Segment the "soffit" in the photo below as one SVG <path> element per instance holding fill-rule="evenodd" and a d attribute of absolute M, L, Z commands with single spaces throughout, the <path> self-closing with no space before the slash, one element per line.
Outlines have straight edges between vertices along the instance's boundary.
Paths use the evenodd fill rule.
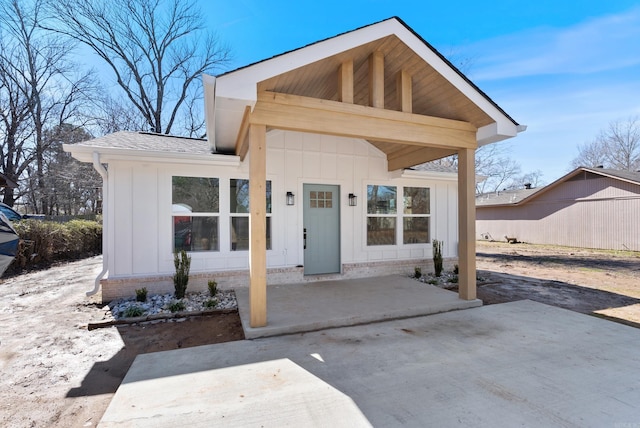
<path fill-rule="evenodd" d="M 338 69 L 344 61 L 353 60 L 354 78 L 354 104 L 369 106 L 369 56 L 376 51 L 381 51 L 384 55 L 385 109 L 400 110 L 397 94 L 397 73 L 403 70 L 412 76 L 412 98 L 414 114 L 424 115 L 469 122 L 477 128 L 493 123 L 493 119 L 425 61 L 395 35 L 390 35 L 284 73 L 258 83 L 258 92 L 269 91 L 335 101 L 339 101 L 338 86 Z"/>

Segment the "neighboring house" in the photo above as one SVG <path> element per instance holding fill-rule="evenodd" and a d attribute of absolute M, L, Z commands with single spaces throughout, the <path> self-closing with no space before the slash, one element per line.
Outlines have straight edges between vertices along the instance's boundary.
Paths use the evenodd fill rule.
<path fill-rule="evenodd" d="M 503 240 L 507 236 L 523 242 L 538 244 L 548 244 L 587 248 L 640 251 L 640 172 L 633 172 L 608 169 L 580 167 L 547 186 L 539 189 L 527 189 L 480 195 L 476 197 L 477 231 L 481 239 Z"/>
<path fill-rule="evenodd" d="M 252 327 L 266 325 L 266 283 L 298 282 L 412 272 L 415 266 L 425 266 L 432 257 L 432 239 L 444 240 L 444 257 L 460 264 L 460 297 L 475 299 L 475 256 L 474 157 L 477 146 L 511 138 L 524 129 L 402 21 L 394 17 L 215 77 L 204 76 L 208 141 L 133 132 L 120 132 L 64 148 L 80 161 L 92 162 L 105 179 L 103 301 L 130 294 L 143 285 L 151 291 L 172 290 L 173 252 L 185 248 L 192 256 L 190 289 L 205 289 L 207 280 L 215 278 L 222 286 L 250 286 Z M 413 170 L 413 166 L 454 154 L 459 156 L 459 174 Z"/>

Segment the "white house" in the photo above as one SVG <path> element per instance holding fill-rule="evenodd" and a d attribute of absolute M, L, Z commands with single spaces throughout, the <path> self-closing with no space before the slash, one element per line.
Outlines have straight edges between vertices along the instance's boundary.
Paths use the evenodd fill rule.
<path fill-rule="evenodd" d="M 368 276 L 394 272 L 411 273 L 415 266 L 426 266 L 432 256 L 432 239 L 444 240 L 444 257 L 460 265 L 460 298 L 475 299 L 475 252 L 474 155 L 476 147 L 515 136 L 525 128 L 517 123 L 399 18 L 391 18 L 224 74 L 204 77 L 208 141 L 144 133 L 120 132 L 64 148 L 77 159 L 93 163 L 104 179 L 104 269 L 99 278 L 104 301 L 130 294 L 143 285 L 151 291 L 172 290 L 173 252 L 186 248 L 192 256 L 190 289 L 204 288 L 208 279 L 216 279 L 222 286 L 250 286 L 252 327 L 266 325 L 266 284 Z M 459 156 L 459 174 L 411 169 L 416 165 L 454 154 Z"/>

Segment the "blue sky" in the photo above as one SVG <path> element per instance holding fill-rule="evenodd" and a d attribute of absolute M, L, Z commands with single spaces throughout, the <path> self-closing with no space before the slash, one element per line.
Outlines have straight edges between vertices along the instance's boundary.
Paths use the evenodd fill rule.
<path fill-rule="evenodd" d="M 517 121 L 528 126 L 527 131 L 508 141 L 509 155 L 521 164 L 523 173 L 541 170 L 546 184 L 570 171 L 570 162 L 577 154 L 577 145 L 591 140 L 612 121 L 640 114 L 640 2 L 617 0 L 518 1 L 496 0 L 488 2 L 468 1 L 405 1 L 371 0 L 307 2 L 276 0 L 236 0 L 232 2 L 200 0 L 207 23 L 232 50 L 234 58 L 231 68 L 246 65 L 301 46 L 393 16 L 398 16 L 443 54 L 455 62 L 465 60 L 470 63 L 462 71 Z"/>

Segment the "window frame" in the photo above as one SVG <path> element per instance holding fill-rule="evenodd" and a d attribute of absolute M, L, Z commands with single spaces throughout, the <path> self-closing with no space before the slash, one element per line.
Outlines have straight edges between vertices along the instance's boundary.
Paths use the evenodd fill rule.
<path fill-rule="evenodd" d="M 372 249 L 382 247 L 395 247 L 408 246 L 427 245 L 432 242 L 432 197 L 431 186 L 427 185 L 418 185 L 400 184 L 396 185 L 386 184 L 379 184 L 367 183 L 365 192 L 366 196 L 365 217 L 364 228 L 365 248 Z M 395 213 L 369 213 L 370 204 L 369 195 L 369 188 L 372 186 L 382 186 L 391 188 L 395 188 Z M 369 219 L 376 218 L 391 218 L 395 220 L 394 243 L 390 244 L 385 243 L 377 244 L 369 244 Z M 427 213 L 414 214 L 412 213 L 405 213 L 406 205 L 406 200 L 405 193 L 406 189 L 425 189 L 427 192 Z M 423 218 L 427 219 L 427 237 L 426 242 L 405 242 L 405 219 L 412 219 L 414 218 Z"/>
<path fill-rule="evenodd" d="M 246 212 L 236 212 L 232 211 L 232 182 L 241 180 L 249 183 L 249 178 L 234 178 L 232 177 L 227 180 L 228 201 L 226 201 L 228 209 L 228 222 L 229 246 L 228 250 L 232 253 L 247 251 L 249 251 L 249 246 L 240 249 L 234 248 L 233 218 L 250 218 L 250 209 L 248 205 Z M 266 237 L 267 251 L 271 251 L 273 248 L 273 222 L 272 218 L 273 204 L 273 182 L 271 179 L 267 179 L 266 223 Z M 236 246 L 237 248 L 237 235 L 236 237 Z"/>
<path fill-rule="evenodd" d="M 402 239 L 403 245 L 411 245 L 430 244 L 431 242 L 431 191 L 430 187 L 414 186 L 402 186 L 403 191 L 402 212 Z M 426 242 L 406 242 L 405 231 L 404 227 L 405 219 L 412 219 L 415 218 L 424 218 L 428 220 L 427 225 L 427 238 Z M 423 189 L 427 191 L 427 213 L 422 213 L 416 214 L 410 213 L 408 214 L 405 212 L 406 208 L 407 197 L 405 193 L 407 189 Z"/>
<path fill-rule="evenodd" d="M 195 218 L 212 218 L 216 220 L 216 244 L 208 249 L 199 249 L 191 244 L 191 248 L 185 251 L 192 253 L 219 253 L 221 250 L 221 212 L 221 184 L 222 180 L 220 177 L 202 176 L 195 176 L 179 174 L 171 174 L 170 178 L 171 186 L 171 213 L 172 243 L 171 248 L 174 253 L 179 251 L 176 247 L 176 218 L 184 217 Z M 217 212 L 213 211 L 205 211 L 187 212 L 176 211 L 175 207 L 179 205 L 186 205 L 184 202 L 174 202 L 174 177 L 198 179 L 217 180 L 217 190 L 218 208 Z"/>

